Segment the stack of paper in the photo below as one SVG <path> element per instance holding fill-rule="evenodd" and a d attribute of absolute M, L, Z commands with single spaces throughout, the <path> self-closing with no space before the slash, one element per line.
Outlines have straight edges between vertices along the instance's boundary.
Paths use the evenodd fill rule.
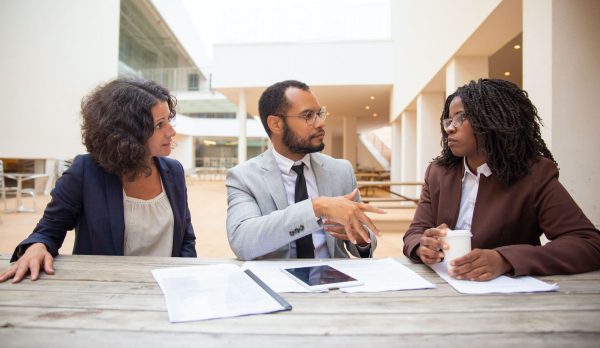
<path fill-rule="evenodd" d="M 267 313 L 291 309 L 290 305 L 251 273 L 242 271 L 238 266 L 231 264 L 221 264 L 217 265 L 184 267 L 159 269 L 151 271 L 157 281 L 166 299 L 170 322 L 178 322 L 229 317 L 252 314 Z"/>
<path fill-rule="evenodd" d="M 554 291 L 558 289 L 557 284 L 549 284 L 541 281 L 529 276 L 515 277 L 513 278 L 505 276 L 501 276 L 492 280 L 483 282 L 464 280 L 459 280 L 449 276 L 446 264 L 442 262 L 430 266 L 439 276 L 447 282 L 459 292 L 467 294 L 505 293 L 530 292 L 539 292 Z"/>

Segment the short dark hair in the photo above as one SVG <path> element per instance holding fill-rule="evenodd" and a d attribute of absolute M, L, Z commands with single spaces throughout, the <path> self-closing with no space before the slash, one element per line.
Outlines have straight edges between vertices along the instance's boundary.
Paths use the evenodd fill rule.
<path fill-rule="evenodd" d="M 125 176 L 132 181 L 138 173 L 148 173 L 149 168 L 147 162 L 149 155 L 147 142 L 154 132 L 154 122 L 151 110 L 158 102 L 167 102 L 170 112 L 170 119 L 175 117 L 176 100 L 167 89 L 152 81 L 131 77 L 124 77 L 109 82 L 94 89 L 90 94 L 83 98 L 81 104 L 82 126 L 82 140 L 87 150 L 98 165 L 108 172 L 120 176 Z"/>
<path fill-rule="evenodd" d="M 441 120 L 449 117 L 449 107 L 452 100 L 456 97 L 460 97 L 464 107 L 466 118 L 472 127 L 478 146 L 485 150 L 487 157 L 487 164 L 501 183 L 509 184 L 527 174 L 532 161 L 537 161 L 541 156 L 556 162 L 541 136 L 540 125 L 541 121 L 536 108 L 529 99 L 527 92 L 511 82 L 498 79 L 479 79 L 459 88 L 446 99 L 444 109 L 441 116 Z M 448 135 L 440 125 L 442 133 L 442 154 L 434 160 L 439 164 L 447 168 L 463 163 L 461 158 L 453 155 L 448 145 Z"/>
<path fill-rule="evenodd" d="M 281 114 L 285 114 L 289 107 L 288 101 L 285 95 L 286 90 L 291 87 L 300 89 L 306 91 L 310 90 L 309 86 L 302 82 L 294 80 L 288 80 L 276 83 L 268 87 L 262 94 L 259 101 L 259 113 L 263 127 L 270 138 L 272 133 L 268 126 L 267 119 L 269 115 Z"/>

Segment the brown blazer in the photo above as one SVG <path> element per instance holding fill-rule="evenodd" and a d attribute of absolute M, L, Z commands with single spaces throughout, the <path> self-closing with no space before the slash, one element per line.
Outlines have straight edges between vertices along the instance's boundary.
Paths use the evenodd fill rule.
<path fill-rule="evenodd" d="M 558 180 L 558 169 L 553 162 L 545 158 L 541 158 L 531 166 L 529 173 L 509 186 L 499 183 L 493 174 L 488 177 L 481 176 L 472 221 L 472 248 L 495 249 L 514 267 L 514 275 L 547 275 L 581 273 L 600 269 L 600 233 L 587 218 Z M 454 228 L 458 218 L 461 198 L 461 181 L 464 171 L 463 164 L 447 169 L 433 162 L 427 169 L 421 197 L 412 223 L 404 237 L 404 254 L 416 262 L 421 262 L 416 253 L 421 236 L 425 230 L 446 223 L 450 228 Z M 541 247 L 539 238 L 543 233 L 551 242 Z"/>

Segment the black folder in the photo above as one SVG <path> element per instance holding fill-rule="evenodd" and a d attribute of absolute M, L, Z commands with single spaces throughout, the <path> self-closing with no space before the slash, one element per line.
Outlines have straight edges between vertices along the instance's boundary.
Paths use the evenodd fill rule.
<path fill-rule="evenodd" d="M 254 281 L 266 292 L 278 302 L 282 307 L 281 311 L 287 311 L 292 309 L 292 306 L 283 298 L 280 295 L 275 292 L 258 277 L 252 272 L 248 270 L 243 271 Z"/>

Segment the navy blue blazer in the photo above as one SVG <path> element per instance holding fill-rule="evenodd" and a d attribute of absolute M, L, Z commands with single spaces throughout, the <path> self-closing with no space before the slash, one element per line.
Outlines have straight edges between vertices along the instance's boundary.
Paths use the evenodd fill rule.
<path fill-rule="evenodd" d="M 118 176 L 108 173 L 87 154 L 77 156 L 70 167 L 59 179 L 51 193 L 52 198 L 45 210 L 43 216 L 32 233 L 15 250 L 10 262 L 17 260 L 29 245 L 40 242 L 45 244 L 52 256 L 56 256 L 64 240 L 67 231 L 75 229 L 76 234 L 73 254 L 104 255 L 124 255 L 124 208 L 122 183 Z M 196 257 L 194 232 L 187 202 L 187 193 L 183 168 L 178 161 L 163 157 L 156 157 L 155 162 L 163 182 L 164 189 L 173 211 L 174 222 L 172 257 Z"/>

